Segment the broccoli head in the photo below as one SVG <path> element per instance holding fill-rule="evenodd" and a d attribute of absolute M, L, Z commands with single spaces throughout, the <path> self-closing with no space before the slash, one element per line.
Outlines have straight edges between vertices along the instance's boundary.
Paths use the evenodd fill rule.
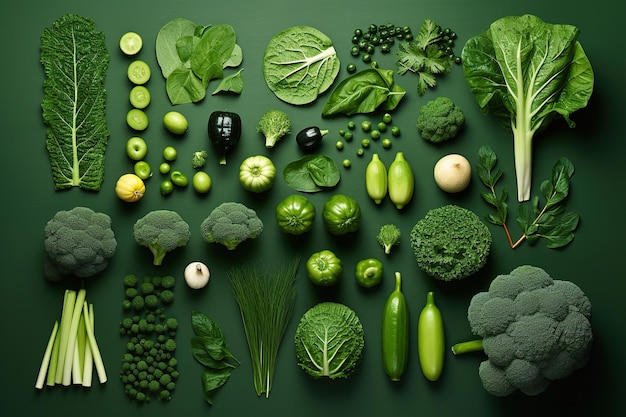
<path fill-rule="evenodd" d="M 413 228 L 410 235 L 410 242 L 419 267 L 429 275 L 437 279 L 447 281 L 466 278 L 478 271 L 485 265 L 491 248 L 492 239 L 491 232 L 475 213 L 467 209 L 454 205 L 446 205 L 429 211 L 424 218 L 418 221 Z"/>
<path fill-rule="evenodd" d="M 446 97 L 439 97 L 421 106 L 418 116 L 416 125 L 419 133 L 424 139 L 434 143 L 439 143 L 454 138 L 464 125 L 464 115 L 461 109 L 450 99 Z"/>
<path fill-rule="evenodd" d="M 192 166 L 194 169 L 198 169 L 202 168 L 206 165 L 208 156 L 208 152 L 205 150 L 201 150 L 193 153 L 192 158 Z"/>
<path fill-rule="evenodd" d="M 44 229 L 45 240 L 44 245 L 46 256 L 44 263 L 44 276 L 51 281 L 58 281 L 68 276 L 83 278 L 90 277 L 102 271 L 108 266 L 110 258 L 115 254 L 117 243 L 114 233 L 111 227 L 111 220 L 109 216 L 103 213 L 98 213 L 87 207 L 76 207 L 70 210 L 57 212 L 47 223 Z"/>
<path fill-rule="evenodd" d="M 380 229 L 377 235 L 377 239 L 380 245 L 383 247 L 385 254 L 390 254 L 392 247 L 398 245 L 400 241 L 401 235 L 401 230 L 397 225 L 393 224 L 384 224 Z"/>
<path fill-rule="evenodd" d="M 265 146 L 268 148 L 272 148 L 278 140 L 290 132 L 291 126 L 291 122 L 288 115 L 284 112 L 279 110 L 269 110 L 261 117 L 256 131 L 264 133 L 265 139 Z"/>
<path fill-rule="evenodd" d="M 137 220 L 133 228 L 134 239 L 138 245 L 148 247 L 153 255 L 153 264 L 157 266 L 161 265 L 166 253 L 180 247 L 186 246 L 190 238 L 190 229 L 188 225 L 177 212 L 169 210 L 155 210 L 148 213 L 143 217 Z"/>
<path fill-rule="evenodd" d="M 455 354 L 482 349 L 489 359 L 479 365 L 479 376 L 485 389 L 494 396 L 507 396 L 518 390 L 530 396 L 542 393 L 553 380 L 564 378 L 585 365 L 588 361 L 593 339 L 591 323 L 591 303 L 581 289 L 570 281 L 554 280 L 543 269 L 525 264 L 513 270 L 510 274 L 497 276 L 492 282 L 488 291 L 475 294 L 468 309 L 468 319 L 472 333 L 483 338 L 475 341 L 458 343 L 451 348 Z"/>
<path fill-rule="evenodd" d="M 254 210 L 238 202 L 225 202 L 216 207 L 201 224 L 200 229 L 202 236 L 206 242 L 213 243 L 220 243 L 230 250 L 234 250 L 240 243 L 248 239 L 254 239 L 262 233 L 263 229 L 263 223 Z"/>

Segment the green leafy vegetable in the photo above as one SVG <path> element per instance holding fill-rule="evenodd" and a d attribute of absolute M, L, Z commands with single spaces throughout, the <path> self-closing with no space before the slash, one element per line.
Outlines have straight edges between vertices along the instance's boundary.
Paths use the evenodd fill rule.
<path fill-rule="evenodd" d="M 307 192 L 318 192 L 336 186 L 340 180 L 340 172 L 338 167 L 332 158 L 324 155 L 312 154 L 308 154 L 286 165 L 283 171 L 283 177 L 288 186 L 298 191 Z"/>
<path fill-rule="evenodd" d="M 238 71 L 222 79 L 218 87 L 214 90 L 212 94 L 214 95 L 221 92 L 229 92 L 237 94 L 241 94 L 244 86 L 244 81 L 241 75 L 243 68 Z"/>
<path fill-rule="evenodd" d="M 191 319 L 192 327 L 196 336 L 192 337 L 191 341 L 192 353 L 195 359 L 206 368 L 203 372 L 201 379 L 203 387 L 205 393 L 204 397 L 208 404 L 213 404 L 213 393 L 226 383 L 232 372 L 240 363 L 238 359 L 228 350 L 226 340 L 222 330 L 213 319 L 198 311 L 193 309 Z"/>
<path fill-rule="evenodd" d="M 488 146 L 482 146 L 479 150 L 477 171 L 480 179 L 490 191 L 481 193 L 484 200 L 496 209 L 496 214 L 490 214 L 485 217 L 490 222 L 503 227 L 509 241 L 511 248 L 516 248 L 526 240 L 533 243 L 543 238 L 549 248 L 557 248 L 565 246 L 574 239 L 574 231 L 577 227 L 579 222 L 579 214 L 575 212 L 565 212 L 564 206 L 565 200 L 569 193 L 571 178 L 574 172 L 574 166 L 567 158 L 563 157 L 558 160 L 553 167 L 551 179 L 543 181 L 541 185 L 541 190 L 544 200 L 543 206 L 538 196 L 533 197 L 529 202 L 520 204 L 517 218 L 517 222 L 522 230 L 522 236 L 514 243 L 507 225 L 508 206 L 506 202 L 508 194 L 505 188 L 498 193 L 495 188 L 498 181 L 502 175 L 502 170 L 496 169 L 497 157 L 494 151 Z"/>
<path fill-rule="evenodd" d="M 263 60 L 263 70 L 265 81 L 272 92 L 280 99 L 290 104 L 299 105 L 311 103 L 331 86 L 339 72 L 340 62 L 331 39 L 319 30 L 306 26 L 293 26 L 275 35 L 270 41 L 266 48 Z"/>
<path fill-rule="evenodd" d="M 399 45 L 399 49 L 397 55 L 398 74 L 402 75 L 409 71 L 414 72 L 418 77 L 417 91 L 419 95 L 423 95 L 428 89 L 436 86 L 437 82 L 437 76 L 447 74 L 452 71 L 453 62 L 441 44 L 444 37 L 444 33 L 439 25 L 429 19 L 425 19 L 416 35 L 414 40 L 403 42 Z"/>
<path fill-rule="evenodd" d="M 55 190 L 77 187 L 98 192 L 103 181 L 104 173 L 104 156 L 109 135 L 105 115 L 106 99 L 105 80 L 110 58 L 105 42 L 104 34 L 96 29 L 93 20 L 72 14 L 66 14 L 57 19 L 51 27 L 44 29 L 41 38 L 41 62 L 44 68 L 45 76 L 43 87 L 44 95 L 42 102 L 43 120 L 47 128 L 46 146 L 49 154 Z"/>
<path fill-rule="evenodd" d="M 368 68 L 353 75 L 344 80 L 336 87 L 327 101 L 322 111 L 322 116 L 327 117 L 340 114 L 349 115 L 364 113 L 370 113 L 378 109 L 382 109 L 388 111 L 393 110 L 400 102 L 406 92 L 403 88 L 394 82 L 393 74 L 393 70 L 385 70 L 377 68 Z"/>
<path fill-rule="evenodd" d="M 490 113 L 497 117 L 503 126 L 511 129 L 513 134 L 518 200 L 525 201 L 531 197 L 532 145 L 535 134 L 545 128 L 554 119 L 561 116 L 571 128 L 576 125 L 569 117 L 571 113 L 586 106 L 593 90 L 594 76 L 591 65 L 581 45 L 578 41 L 579 29 L 571 25 L 549 24 L 532 15 L 504 17 L 492 23 L 487 31 L 470 39 L 463 48 L 462 57 L 464 72 L 469 86 L 483 112 Z"/>

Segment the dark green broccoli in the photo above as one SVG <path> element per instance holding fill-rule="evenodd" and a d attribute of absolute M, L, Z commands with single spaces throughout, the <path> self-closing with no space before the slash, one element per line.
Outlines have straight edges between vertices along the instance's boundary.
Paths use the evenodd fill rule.
<path fill-rule="evenodd" d="M 450 99 L 446 97 L 439 97 L 422 105 L 419 111 L 416 124 L 419 133 L 424 139 L 434 143 L 439 143 L 454 138 L 464 126 L 464 115 L 461 109 Z"/>
<path fill-rule="evenodd" d="M 134 238 L 137 244 L 149 248 L 153 255 L 153 264 L 157 266 L 161 266 L 166 253 L 187 245 L 190 238 L 190 230 L 188 225 L 177 212 L 170 210 L 155 210 L 148 213 L 143 217 L 137 220 L 133 227 Z"/>
<path fill-rule="evenodd" d="M 240 243 L 248 239 L 254 239 L 262 233 L 263 229 L 263 223 L 254 210 L 238 202 L 225 202 L 216 207 L 201 224 L 200 229 L 202 237 L 206 242 L 213 243 L 220 243 L 230 250 L 234 250 Z"/>
<path fill-rule="evenodd" d="M 588 362 L 593 339 L 591 321 L 591 303 L 581 289 L 571 281 L 555 280 L 541 268 L 523 264 L 509 274 L 497 276 L 491 283 L 488 291 L 474 295 L 468 309 L 468 319 L 472 333 L 482 338 L 477 340 L 455 344 L 452 348 L 454 354 L 483 350 L 488 359 L 479 365 L 479 376 L 485 389 L 491 394 L 497 396 L 507 396 L 518 390 L 527 395 L 541 394 L 553 380 L 565 378 Z"/>
<path fill-rule="evenodd" d="M 44 229 L 45 240 L 44 245 L 46 256 L 44 263 L 44 276 L 51 281 L 59 281 L 68 276 L 83 278 L 90 277 L 102 271 L 108 266 L 110 258 L 114 255 L 117 245 L 114 233 L 111 227 L 111 218 L 106 214 L 96 212 L 86 207 L 76 207 L 66 211 L 59 211 L 47 223 Z"/>
<path fill-rule="evenodd" d="M 413 228 L 410 235 L 410 242 L 420 268 L 429 275 L 437 279 L 447 281 L 466 278 L 479 270 L 485 265 L 491 248 L 492 238 L 491 232 L 475 213 L 467 209 L 454 205 L 446 205 L 429 211 L 424 218 L 418 221 Z"/>
<path fill-rule="evenodd" d="M 290 132 L 291 126 L 291 122 L 289 117 L 285 112 L 278 110 L 269 110 L 261 117 L 256 131 L 264 133 L 265 139 L 265 145 L 267 148 L 271 148 L 275 145 L 277 141 Z"/>
<path fill-rule="evenodd" d="M 204 150 L 200 150 L 202 151 L 197 151 L 193 153 L 192 158 L 192 167 L 195 169 L 199 169 L 205 166 L 207 161 L 208 156 L 208 152 Z"/>
<path fill-rule="evenodd" d="M 401 231 L 397 225 L 393 224 L 384 224 L 380 229 L 377 235 L 377 239 L 380 245 L 383 247 L 385 254 L 390 254 L 392 247 L 399 244 L 401 236 Z"/>

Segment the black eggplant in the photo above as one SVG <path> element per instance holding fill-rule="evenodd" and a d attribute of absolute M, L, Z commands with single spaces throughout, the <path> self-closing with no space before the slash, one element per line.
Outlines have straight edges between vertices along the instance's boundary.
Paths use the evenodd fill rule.
<path fill-rule="evenodd" d="M 241 135 L 241 119 L 239 115 L 233 112 L 219 111 L 213 111 L 209 117 L 208 124 L 208 133 L 209 139 L 220 156 L 220 164 L 226 165 L 226 156 L 238 145 Z"/>
<path fill-rule="evenodd" d="M 301 150 L 307 152 L 311 151 L 315 149 L 321 145 L 323 136 L 330 132 L 327 130 L 320 130 L 318 127 L 312 126 L 301 130 L 297 135 L 296 138 L 297 143 Z"/>

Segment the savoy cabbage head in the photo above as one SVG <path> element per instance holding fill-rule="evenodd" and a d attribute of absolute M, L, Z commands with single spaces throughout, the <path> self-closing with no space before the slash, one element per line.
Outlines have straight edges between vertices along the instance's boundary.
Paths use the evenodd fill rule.
<path fill-rule="evenodd" d="M 343 304 L 331 302 L 322 302 L 308 310 L 302 317 L 295 333 L 295 343 L 298 365 L 308 374 L 314 378 L 327 377 L 331 379 L 346 378 L 353 373 L 361 361 L 364 344 L 364 331 L 360 320 L 354 311 Z"/>

